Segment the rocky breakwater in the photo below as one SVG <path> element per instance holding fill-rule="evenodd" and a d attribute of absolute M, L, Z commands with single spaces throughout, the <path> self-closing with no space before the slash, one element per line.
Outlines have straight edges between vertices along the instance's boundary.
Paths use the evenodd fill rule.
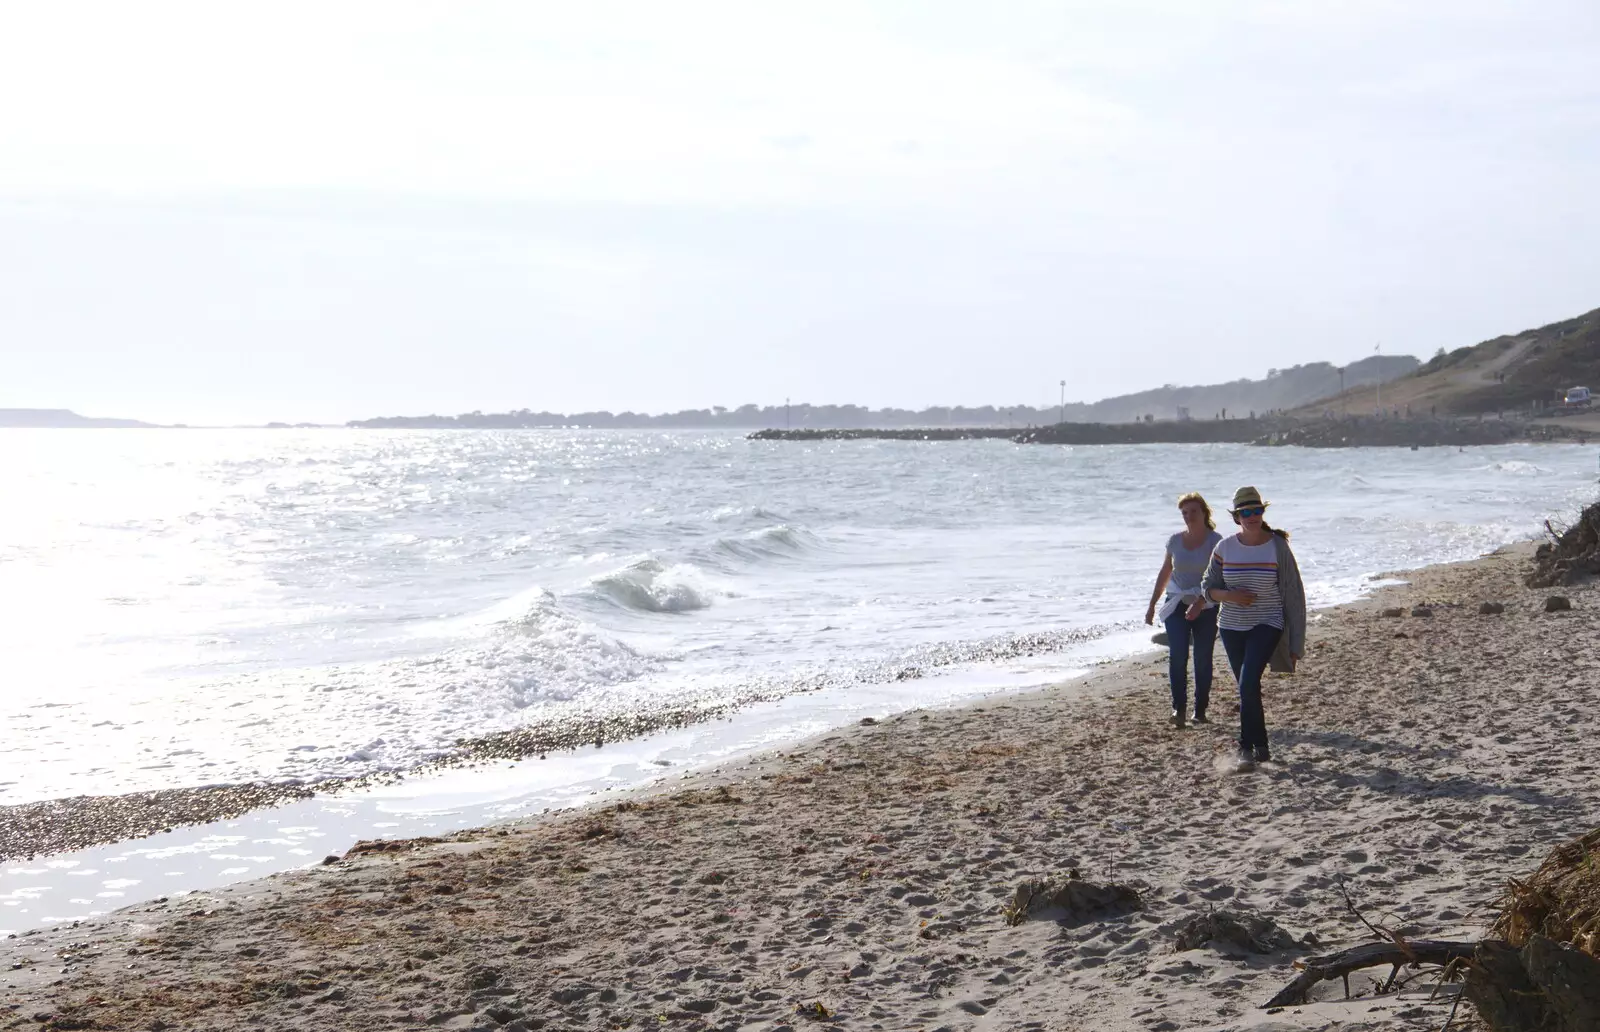
<path fill-rule="evenodd" d="M 1160 421 L 1131 423 L 1063 423 L 1028 430 L 1013 436 L 1017 443 L 1087 445 L 1198 443 L 1254 443 L 1285 425 L 1281 421 L 1259 419 Z"/>
<path fill-rule="evenodd" d="M 1018 430 L 1010 428 L 957 428 L 936 428 L 877 429 L 869 428 L 833 428 L 765 429 L 747 435 L 748 440 L 803 441 L 875 439 L 923 441 L 928 440 L 940 441 L 994 438 L 1012 439 L 1017 436 Z"/>
<path fill-rule="evenodd" d="M 845 428 L 767 429 L 747 435 L 750 440 L 800 441 L 876 439 L 922 441 L 950 441 L 997 438 L 1022 443 L 1065 444 L 1234 443 L 1253 443 L 1283 424 L 1277 421 L 1243 419 L 1205 421 L 1118 423 L 1081 423 L 1071 422 L 1036 428 L 936 428 L 900 429 Z"/>
<path fill-rule="evenodd" d="M 1158 421 L 1127 423 L 1063 423 L 1027 429 L 973 428 L 870 429 L 862 428 L 763 430 L 748 435 L 751 440 L 804 441 L 876 439 L 920 441 L 954 441 L 987 438 L 1007 439 L 1020 444 L 1104 445 L 1237 443 L 1260 446 L 1339 447 L 1430 447 L 1491 445 L 1519 441 L 1587 440 L 1586 430 L 1517 420 L 1331 418 L 1307 420 L 1275 417 L 1219 420 Z"/>
<path fill-rule="evenodd" d="M 1329 419 L 1307 421 L 1281 427 L 1256 439 L 1252 443 L 1267 446 L 1281 445 L 1328 448 L 1347 447 L 1433 447 L 1493 445 L 1527 440 L 1544 441 L 1573 439 L 1578 436 L 1562 428 L 1509 420 L 1393 419 Z"/>

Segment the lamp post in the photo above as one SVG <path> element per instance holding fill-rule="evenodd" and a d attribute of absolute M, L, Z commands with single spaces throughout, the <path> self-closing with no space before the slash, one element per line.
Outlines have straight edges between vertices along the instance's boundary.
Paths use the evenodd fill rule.
<path fill-rule="evenodd" d="M 786 396 L 785 403 L 786 430 L 791 428 L 790 409 L 790 398 Z"/>
<path fill-rule="evenodd" d="M 1065 381 L 1063 378 L 1060 382 L 1061 395 L 1060 393 L 1060 411 L 1058 423 L 1064 423 L 1064 401 Z"/>
<path fill-rule="evenodd" d="M 1383 412 L 1381 398 L 1381 357 L 1380 353 L 1381 343 L 1375 344 L 1374 354 L 1379 360 L 1375 369 L 1376 401 L 1378 414 L 1381 419 Z"/>

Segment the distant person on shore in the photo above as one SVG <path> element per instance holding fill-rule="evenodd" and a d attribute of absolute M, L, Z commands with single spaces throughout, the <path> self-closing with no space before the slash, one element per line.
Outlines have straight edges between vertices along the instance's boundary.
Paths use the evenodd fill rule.
<path fill-rule="evenodd" d="M 1285 531 L 1270 527 L 1265 520 L 1267 504 L 1255 487 L 1241 487 L 1234 495 L 1231 515 L 1241 531 L 1218 542 L 1203 579 L 1201 597 L 1189 607 L 1190 616 L 1197 616 L 1206 603 L 1219 603 L 1218 623 L 1226 654 L 1238 684 L 1240 704 L 1239 762 L 1242 770 L 1271 759 L 1262 699 L 1262 677 L 1270 665 L 1274 670 L 1293 671 L 1305 648 L 1306 610 L 1303 584 Z"/>
<path fill-rule="evenodd" d="M 1188 670 L 1192 645 L 1195 689 L 1193 715 L 1194 723 L 1205 723 L 1213 677 L 1213 655 L 1217 632 L 1217 608 L 1201 599 L 1201 583 L 1211 556 L 1222 537 L 1216 530 L 1209 506 L 1200 494 L 1193 491 L 1178 498 L 1178 507 L 1186 529 L 1169 537 L 1164 558 L 1145 617 L 1146 624 L 1153 624 L 1159 614 L 1167 634 L 1173 727 L 1184 728 L 1188 701 Z"/>

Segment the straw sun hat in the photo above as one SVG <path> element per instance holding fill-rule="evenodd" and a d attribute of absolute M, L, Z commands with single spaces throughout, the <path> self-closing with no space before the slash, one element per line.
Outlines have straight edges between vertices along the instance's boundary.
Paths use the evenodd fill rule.
<path fill-rule="evenodd" d="M 1252 486 L 1246 486 L 1238 489 L 1234 494 L 1231 507 L 1234 512 L 1243 507 L 1256 505 L 1264 507 L 1270 504 L 1263 499 L 1257 489 Z"/>

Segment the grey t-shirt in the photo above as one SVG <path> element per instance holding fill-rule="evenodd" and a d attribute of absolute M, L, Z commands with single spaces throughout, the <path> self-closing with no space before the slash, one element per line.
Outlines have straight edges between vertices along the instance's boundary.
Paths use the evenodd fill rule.
<path fill-rule="evenodd" d="M 1212 554 L 1222 540 L 1222 535 L 1213 529 L 1195 549 L 1184 548 L 1182 531 L 1173 535 L 1167 541 L 1167 551 L 1172 561 L 1172 573 L 1165 592 L 1170 600 L 1174 595 L 1183 603 L 1191 602 L 1201 596 L 1201 584 Z"/>

